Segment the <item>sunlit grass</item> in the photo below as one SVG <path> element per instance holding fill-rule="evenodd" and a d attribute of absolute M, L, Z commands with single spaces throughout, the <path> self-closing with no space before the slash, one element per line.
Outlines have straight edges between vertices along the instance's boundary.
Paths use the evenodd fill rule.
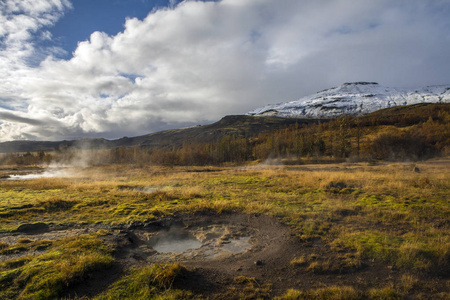
<path fill-rule="evenodd" d="M 65 289 L 86 278 L 90 272 L 108 267 L 113 263 L 113 259 L 110 254 L 111 250 L 101 241 L 94 235 L 86 235 L 73 238 L 68 238 L 54 242 L 53 245 L 47 245 L 48 251 L 43 254 L 32 256 L 28 256 L 0 263 L 0 299 L 55 299 L 62 294 Z"/>
<path fill-rule="evenodd" d="M 303 299 L 332 300 L 352 300 L 363 299 L 362 294 L 351 287 L 347 286 L 340 287 L 336 286 L 330 286 L 332 287 L 322 288 L 306 291 L 301 291 L 293 289 L 288 290 L 282 297 L 276 298 L 279 300 L 298 300 Z"/>

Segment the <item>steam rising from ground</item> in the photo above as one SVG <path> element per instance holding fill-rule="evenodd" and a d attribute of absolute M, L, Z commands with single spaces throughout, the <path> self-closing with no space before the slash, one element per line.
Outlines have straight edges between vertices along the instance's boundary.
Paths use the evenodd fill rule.
<path fill-rule="evenodd" d="M 182 227 L 173 226 L 166 232 L 161 232 L 155 236 L 149 241 L 153 249 L 161 253 L 176 253 L 183 252 L 190 249 L 197 249 L 201 247 L 202 243 L 197 240 L 192 234 L 187 231 Z"/>
<path fill-rule="evenodd" d="M 6 180 L 30 180 L 42 178 L 61 177 L 66 177 L 71 175 L 71 173 L 69 170 L 57 168 L 50 168 L 43 172 L 32 173 L 28 174 L 12 175 L 10 175 L 8 179 L 7 177 Z"/>
<path fill-rule="evenodd" d="M 101 163 L 104 156 L 104 150 L 92 150 L 88 143 L 80 143 L 74 147 L 61 150 L 59 150 L 55 153 L 53 161 L 42 169 L 40 170 L 31 170 L 27 172 L 22 171 L 18 174 L 13 174 L 3 179 L 10 180 L 30 180 L 42 178 L 65 177 L 69 177 L 79 173 L 81 169 Z"/>
<path fill-rule="evenodd" d="M 265 161 L 252 166 L 249 166 L 239 167 L 238 170 L 257 170 L 272 169 L 275 167 L 280 168 L 284 168 L 283 158 L 279 157 L 274 158 L 270 157 L 265 160 Z"/>

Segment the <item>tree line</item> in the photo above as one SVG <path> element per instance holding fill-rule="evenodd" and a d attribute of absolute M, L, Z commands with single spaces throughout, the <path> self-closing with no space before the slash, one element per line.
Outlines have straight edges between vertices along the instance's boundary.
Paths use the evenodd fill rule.
<path fill-rule="evenodd" d="M 294 125 L 284 129 L 252 137 L 227 136 L 216 142 L 207 144 L 191 143 L 175 148 L 167 149 L 137 149 L 148 162 L 161 165 L 212 165 L 228 163 L 242 163 L 255 160 L 262 161 L 272 158 L 280 158 L 292 162 L 320 162 L 325 160 L 338 162 L 348 160 L 393 160 L 397 161 L 426 159 L 439 155 L 450 155 L 450 115 L 445 122 L 430 118 L 426 121 L 413 126 L 401 127 L 381 125 L 375 126 L 363 124 L 360 119 L 346 116 L 324 123 L 304 125 Z M 114 163 L 123 163 L 138 162 L 130 159 L 132 155 L 114 155 Z M 137 151 L 130 149 L 121 149 L 116 151 Z"/>
<path fill-rule="evenodd" d="M 295 124 L 283 129 L 248 137 L 236 135 L 228 135 L 214 142 L 205 143 L 187 142 L 180 146 L 159 148 L 155 147 L 146 148 L 138 146 L 120 147 L 115 149 L 90 151 L 89 163 L 94 164 L 129 164 L 174 166 L 179 165 L 218 165 L 230 163 L 239 164 L 251 161 L 264 161 L 270 158 L 280 158 L 292 163 L 331 161 L 338 162 L 348 160 L 416 160 L 450 154 L 450 110 L 448 106 L 417 107 L 414 111 L 395 113 L 383 111 L 360 117 L 342 116 L 331 121 L 308 124 Z M 72 161 L 80 156 L 79 151 L 66 148 L 50 154 L 41 152 L 33 154 L 29 153 L 19 155 L 11 154 L 1 157 L 0 164 L 30 164 L 47 163 L 51 161 L 62 162 Z"/>

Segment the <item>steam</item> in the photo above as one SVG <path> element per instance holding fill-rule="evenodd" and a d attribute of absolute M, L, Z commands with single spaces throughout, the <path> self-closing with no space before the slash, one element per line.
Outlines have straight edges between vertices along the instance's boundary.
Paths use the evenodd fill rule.
<path fill-rule="evenodd" d="M 53 160 L 49 164 L 44 166 L 43 170 L 38 171 L 34 170 L 27 174 L 23 174 L 23 170 L 20 174 L 9 175 L 5 180 L 30 180 L 42 178 L 65 177 L 71 177 L 79 174 L 81 170 L 90 166 L 101 164 L 105 157 L 104 153 L 108 150 L 102 149 L 94 149 L 93 145 L 88 141 L 80 141 L 71 147 L 64 147 L 55 151 Z"/>
<path fill-rule="evenodd" d="M 179 253 L 184 252 L 191 249 L 197 249 L 201 247 L 202 243 L 197 240 L 191 233 L 187 231 L 182 227 L 177 226 L 173 226 L 167 231 L 162 231 L 155 236 L 150 240 L 150 244 L 155 251 L 162 253 Z"/>
<path fill-rule="evenodd" d="M 66 177 L 70 175 L 66 170 L 56 169 L 52 170 L 52 168 L 41 173 L 35 173 L 20 175 L 11 175 L 5 180 L 30 180 L 42 178 L 61 177 Z"/>
<path fill-rule="evenodd" d="M 87 140 L 80 140 L 75 143 L 72 147 L 66 147 L 62 149 L 58 149 L 53 162 L 48 166 L 51 168 L 85 168 L 93 165 L 97 165 L 102 163 L 104 159 L 105 155 L 104 154 L 106 150 L 101 148 L 98 144 L 94 146 L 93 141 Z"/>
<path fill-rule="evenodd" d="M 283 162 L 282 158 L 278 157 L 269 157 L 264 161 L 258 164 L 253 166 L 249 166 L 239 167 L 238 170 L 244 170 L 242 171 L 249 170 L 256 170 L 273 169 L 274 167 L 279 168 L 284 168 L 285 166 L 284 162 Z"/>

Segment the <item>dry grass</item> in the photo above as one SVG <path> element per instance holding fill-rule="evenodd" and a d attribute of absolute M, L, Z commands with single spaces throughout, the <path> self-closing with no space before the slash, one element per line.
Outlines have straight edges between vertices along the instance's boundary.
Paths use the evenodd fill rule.
<path fill-rule="evenodd" d="M 307 264 L 307 259 L 303 256 L 299 256 L 301 257 L 295 257 L 295 258 L 291 260 L 290 264 L 294 266 L 303 266 Z"/>
<path fill-rule="evenodd" d="M 332 274 L 358 270 L 364 261 L 379 261 L 409 272 L 423 272 L 432 276 L 448 276 L 450 251 L 449 204 L 450 176 L 450 159 L 440 159 L 413 164 L 403 163 L 372 165 L 366 163 L 288 166 L 235 168 L 227 167 L 165 168 L 161 167 L 141 168 L 126 166 L 110 166 L 85 168 L 68 178 L 47 178 L 25 181 L 0 181 L 0 227 L 3 232 L 15 230 L 21 225 L 39 222 L 59 224 L 64 223 L 81 223 L 128 224 L 136 222 L 144 222 L 170 215 L 197 211 L 262 213 L 273 215 L 292 227 L 299 239 L 307 245 L 319 240 L 329 249 L 328 256 L 322 259 L 300 255 L 290 263 L 295 267 L 309 270 L 313 274 Z M 375 289 L 370 293 L 371 297 L 384 297 L 392 292 L 402 295 L 414 292 L 424 281 L 418 277 L 401 277 L 401 284 L 396 287 Z M 3 252 L 13 245 L 0 244 Z M 298 292 L 292 291 L 290 300 Z M 420 172 L 413 172 L 415 166 Z"/>
<path fill-rule="evenodd" d="M 288 290 L 283 296 L 276 299 L 283 300 L 298 300 L 303 299 L 326 300 L 353 300 L 364 299 L 360 292 L 356 291 L 353 287 L 345 286 L 340 287 L 336 286 L 332 286 L 330 287 L 322 288 L 305 291 L 301 291 L 293 289 Z"/>
<path fill-rule="evenodd" d="M 164 299 L 190 299 L 191 297 L 190 293 L 179 290 L 172 289 L 173 283 L 184 276 L 188 276 L 189 272 L 187 269 L 179 264 L 170 264 L 168 265 L 153 265 L 142 268 L 135 268 L 131 270 L 117 282 L 110 287 L 108 291 L 97 297 L 95 299 L 99 300 L 108 299 L 161 299 L 157 297 L 164 295 Z"/>
<path fill-rule="evenodd" d="M 93 271 L 109 267 L 113 262 L 109 249 L 95 236 L 80 236 L 80 237 L 64 239 L 47 245 L 48 251 L 40 255 L 28 256 L 0 263 L 0 299 L 55 299 L 63 293 L 64 289 L 85 278 Z M 26 244 L 28 249 L 43 241 Z M 3 251 L 8 250 L 13 251 L 14 245 L 13 245 Z M 26 248 L 22 243 L 22 248 Z"/>

